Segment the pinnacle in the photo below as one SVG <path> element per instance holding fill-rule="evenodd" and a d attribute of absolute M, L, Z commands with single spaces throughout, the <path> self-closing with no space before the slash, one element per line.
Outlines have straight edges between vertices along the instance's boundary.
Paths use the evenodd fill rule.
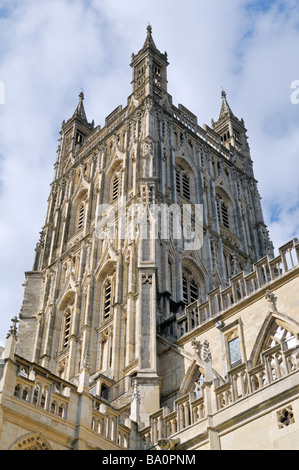
<path fill-rule="evenodd" d="M 144 44 L 143 47 L 146 47 L 150 45 L 157 49 L 157 48 L 153 39 L 152 34 L 152 27 L 149 23 L 146 29 L 147 29 L 147 36 Z"/>
<path fill-rule="evenodd" d="M 81 118 L 82 120 L 87 122 L 87 119 L 85 111 L 83 102 L 84 98 L 84 93 L 82 90 L 79 95 L 79 100 L 78 104 L 76 108 L 73 116 L 75 116 Z"/>

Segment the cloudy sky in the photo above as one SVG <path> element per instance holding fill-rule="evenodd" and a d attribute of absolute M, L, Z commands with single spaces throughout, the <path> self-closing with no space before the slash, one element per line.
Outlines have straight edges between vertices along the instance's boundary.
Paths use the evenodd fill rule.
<path fill-rule="evenodd" d="M 168 68 L 168 89 L 175 105 L 181 103 L 197 115 L 199 124 L 210 124 L 213 117 L 217 119 L 220 109 L 222 87 L 226 90 L 229 104 L 237 117 L 244 118 L 248 133 L 255 174 L 258 181 L 266 222 L 276 249 L 299 234 L 299 94 L 293 86 L 299 86 L 299 0 L 184 0 L 48 0 L 0 0 L 0 281 L 0 344 L 4 342 L 12 316 L 19 314 L 23 293 L 24 272 L 32 269 L 35 246 L 45 219 L 47 200 L 52 179 L 61 122 L 71 116 L 77 104 L 79 91 L 84 90 L 87 117 L 103 127 L 106 116 L 120 104 L 125 106 L 131 91 L 131 69 L 129 65 L 132 52 L 137 53 L 144 43 L 148 22 L 152 25 L 154 42 L 162 52 L 167 51 L 170 64 Z"/>

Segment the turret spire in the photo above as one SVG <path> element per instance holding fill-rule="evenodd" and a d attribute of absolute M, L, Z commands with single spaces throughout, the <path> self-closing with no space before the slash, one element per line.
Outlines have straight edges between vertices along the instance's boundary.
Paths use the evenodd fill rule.
<path fill-rule="evenodd" d="M 151 46 L 157 49 L 157 48 L 153 39 L 152 34 L 152 26 L 149 24 L 148 23 L 147 30 L 147 36 L 145 42 L 143 46 L 143 48 L 146 47 Z"/>
<path fill-rule="evenodd" d="M 133 52 L 132 57 L 131 66 L 133 70 L 132 85 L 133 93 L 137 92 L 135 96 L 140 96 L 155 95 L 159 99 L 161 99 L 161 93 L 167 91 L 167 74 L 166 69 L 168 65 L 167 53 L 161 53 L 156 46 L 152 36 L 152 28 L 150 24 L 147 25 L 147 35 L 142 48 L 136 55 Z"/>
<path fill-rule="evenodd" d="M 84 107 L 83 101 L 84 99 L 84 94 L 82 90 L 79 95 L 79 101 L 74 113 L 73 116 L 74 117 L 80 118 L 83 121 L 88 122 Z"/>
<path fill-rule="evenodd" d="M 230 114 L 232 117 L 233 115 L 233 113 L 227 101 L 226 94 L 225 90 L 223 88 L 221 94 L 222 99 L 222 103 L 220 112 L 219 116 L 219 120 L 220 118 Z"/>

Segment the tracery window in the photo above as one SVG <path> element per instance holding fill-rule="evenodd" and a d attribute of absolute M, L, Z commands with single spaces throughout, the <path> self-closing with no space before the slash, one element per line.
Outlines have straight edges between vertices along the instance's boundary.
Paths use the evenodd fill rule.
<path fill-rule="evenodd" d="M 273 347 L 284 342 L 284 345 L 285 343 L 287 349 L 289 349 L 293 347 L 296 343 L 294 334 L 286 329 L 286 328 L 280 325 L 275 322 L 267 339 L 264 345 L 263 351 L 264 350 Z"/>

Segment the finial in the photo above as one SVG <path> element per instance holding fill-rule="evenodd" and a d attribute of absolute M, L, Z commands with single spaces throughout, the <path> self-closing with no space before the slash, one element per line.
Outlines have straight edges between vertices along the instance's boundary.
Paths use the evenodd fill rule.
<path fill-rule="evenodd" d="M 148 23 L 147 30 L 148 35 L 150 35 L 152 32 L 152 25 L 151 27 L 150 23 Z"/>
<path fill-rule="evenodd" d="M 82 88 L 81 91 L 79 95 L 79 98 L 83 100 L 84 100 L 84 93 Z"/>
<path fill-rule="evenodd" d="M 6 338 L 8 339 L 11 336 L 17 337 L 17 324 L 19 321 L 17 317 L 18 316 L 16 316 L 11 319 L 12 323 L 12 326 L 10 328 Z"/>
<path fill-rule="evenodd" d="M 222 98 L 226 98 L 226 93 L 224 89 L 222 88 L 221 96 Z"/>

